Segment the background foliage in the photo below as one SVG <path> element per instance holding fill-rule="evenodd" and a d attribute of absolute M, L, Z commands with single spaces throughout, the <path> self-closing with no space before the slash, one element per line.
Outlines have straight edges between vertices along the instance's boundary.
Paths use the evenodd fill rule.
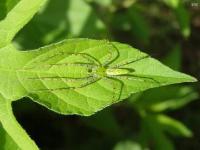
<path fill-rule="evenodd" d="M 200 47 L 199 43 L 200 37 L 200 3 L 195 1 L 169 0 L 158 0 L 154 1 L 140 0 L 53 0 L 49 0 L 39 13 L 35 16 L 15 38 L 15 45 L 21 49 L 32 49 L 64 39 L 78 37 L 101 39 L 101 38 L 127 43 L 139 49 L 146 50 L 146 52 L 172 68 L 192 75 L 200 79 Z M 148 149 L 162 150 L 164 145 L 166 150 L 179 149 L 196 149 L 200 148 L 200 132 L 199 128 L 200 122 L 199 118 L 200 112 L 199 91 L 200 87 L 198 83 L 195 84 L 184 84 L 154 89 L 131 96 L 128 100 L 115 105 L 100 112 L 90 117 L 66 116 L 61 116 L 46 109 L 31 101 L 18 101 L 13 104 L 15 115 L 22 126 L 26 129 L 29 134 L 36 142 L 41 149 L 55 150 L 56 149 L 88 150 L 92 149 L 101 150 L 133 150 Z M 4 3 L 0 3 L 0 10 L 4 9 L 4 13 L 0 13 L 0 19 L 3 19 L 19 0 L 9 0 Z M 199 7 L 193 6 L 192 3 L 198 3 Z"/>

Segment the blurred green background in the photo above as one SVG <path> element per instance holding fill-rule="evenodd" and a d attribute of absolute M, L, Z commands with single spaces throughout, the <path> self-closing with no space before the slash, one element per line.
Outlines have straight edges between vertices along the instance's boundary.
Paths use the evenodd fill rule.
<path fill-rule="evenodd" d="M 24 100 L 16 102 L 13 105 L 15 114 L 18 120 L 42 150 L 147 150 L 196 150 L 200 149 L 200 100 L 199 96 L 200 92 L 200 86 L 198 82 L 191 84 L 183 84 L 175 85 L 149 90 L 145 92 L 132 95 L 129 99 L 105 109 L 90 117 L 68 116 L 63 116 L 55 113 L 31 101 Z M 34 18 L 18 34 L 15 39 L 15 45 L 22 50 L 27 49 L 33 49 L 68 38 L 85 38 L 106 39 L 126 43 L 147 53 L 174 69 L 194 76 L 200 80 L 200 1 L 196 0 L 91 0 L 48 0 L 48 2 Z M 21 0 L 7 0 L 5 5 L 0 5 L 0 9 L 4 9 L 8 12 Z M 0 19 L 4 18 L 7 14 L 0 13 Z"/>

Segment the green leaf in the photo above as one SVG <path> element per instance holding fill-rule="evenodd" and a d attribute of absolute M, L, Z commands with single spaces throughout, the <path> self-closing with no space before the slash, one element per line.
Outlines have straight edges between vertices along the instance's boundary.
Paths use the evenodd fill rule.
<path fill-rule="evenodd" d="M 1 81 L 0 90 L 4 97 L 10 99 L 15 100 L 25 96 L 29 97 L 35 101 L 57 112 L 65 114 L 70 114 L 89 115 L 123 99 L 129 97 L 131 93 L 141 92 L 150 88 L 171 84 L 185 82 L 194 82 L 196 79 L 188 75 L 174 71 L 147 55 L 128 45 L 119 43 L 113 43 L 106 41 L 83 39 L 74 39 L 64 41 L 36 50 L 26 52 L 22 51 L 18 51 L 11 45 L 1 49 L 0 57 L 3 58 L 0 62 L 0 77 Z M 106 64 L 111 63 L 106 66 L 102 67 L 101 64 Z"/>
<path fill-rule="evenodd" d="M 4 20 L 0 22 L 0 48 L 9 44 L 16 34 L 33 16 L 40 8 L 44 3 L 47 0 L 36 0 L 32 1 L 22 0 L 21 1 L 17 3 L 17 4 L 7 15 Z"/>
<path fill-rule="evenodd" d="M 153 89 L 146 91 L 142 93 L 137 97 L 136 98 L 133 94 L 130 98 L 131 102 L 136 102 L 132 105 L 134 105 L 140 108 L 138 109 L 142 109 L 149 110 L 155 112 L 161 112 L 167 110 L 171 110 L 178 109 L 186 105 L 192 101 L 197 99 L 198 98 L 198 94 L 194 89 L 189 86 L 169 86 L 165 87 L 161 87 L 157 89 Z M 169 54 L 164 58 L 163 62 L 167 65 L 174 69 L 179 70 L 181 70 L 181 50 L 179 45 L 175 45 L 175 46 Z"/>
<path fill-rule="evenodd" d="M 82 0 L 71 0 L 69 7 L 68 13 L 67 15 L 69 23 L 70 29 L 70 36 L 73 37 L 95 37 L 94 32 L 95 34 L 99 34 L 101 33 L 100 31 L 102 30 L 106 31 L 104 29 L 105 27 L 103 23 L 97 16 L 90 6 L 90 5 L 85 2 Z"/>
<path fill-rule="evenodd" d="M 143 92 L 143 93 L 140 97 L 135 103 L 135 105 L 141 109 L 144 109 L 149 110 L 155 112 L 161 112 L 167 110 L 172 110 L 180 108 L 184 106 L 192 101 L 196 100 L 198 97 L 198 93 L 188 86 L 170 86 L 166 87 L 162 87 L 158 89 L 152 89 L 148 91 Z"/>
<path fill-rule="evenodd" d="M 150 28 L 148 24 L 147 19 L 143 16 L 141 10 L 137 8 L 136 4 L 134 5 L 128 9 L 127 16 L 128 14 L 129 18 L 132 28 L 131 30 L 135 37 L 139 38 L 143 43 L 147 43 L 149 42 L 150 34 Z"/>
<path fill-rule="evenodd" d="M 148 23 L 146 18 L 143 16 L 143 12 L 140 8 L 140 5 L 135 4 L 129 8 L 121 13 L 115 13 L 113 17 L 112 23 L 112 27 L 116 29 L 117 30 L 125 32 L 130 32 L 135 39 L 135 41 L 142 43 L 142 45 L 147 44 L 148 44 L 150 36 L 150 27 Z M 116 25 L 117 23 L 117 27 Z"/>
<path fill-rule="evenodd" d="M 177 8 L 180 2 L 180 0 L 163 0 L 167 5 L 173 8 Z"/>
<path fill-rule="evenodd" d="M 95 12 L 87 3 L 82 0 L 60 0 L 58 1 L 48 1 L 45 6 L 43 10 L 32 19 L 19 33 L 14 40 L 21 46 L 25 49 L 30 49 L 36 48 L 52 43 L 71 37 L 82 37 L 99 38 L 107 34 L 104 23 L 98 17 Z"/>
<path fill-rule="evenodd" d="M 112 4 L 112 0 L 84 0 L 87 2 L 95 2 L 105 7 L 107 7 Z"/>
<path fill-rule="evenodd" d="M 6 0 L 6 3 L 7 13 L 11 11 L 14 7 L 20 0 Z"/>
<path fill-rule="evenodd" d="M 6 1 L 4 0 L 5 1 L 0 1 L 0 20 L 1 20 L 6 16 L 7 10 L 6 5 Z"/>
<path fill-rule="evenodd" d="M 140 142 L 145 146 L 149 145 L 150 143 L 153 147 L 153 149 L 158 149 L 158 150 L 162 149 L 163 145 L 165 145 L 165 149 L 168 150 L 173 150 L 174 148 L 172 142 L 165 133 L 167 132 L 173 135 L 180 136 L 190 137 L 192 136 L 192 132 L 184 125 L 180 122 L 165 115 L 161 114 L 148 114 L 142 117 L 142 129 L 140 135 Z"/>
<path fill-rule="evenodd" d="M 168 132 L 172 134 L 173 135 L 177 135 L 186 137 L 190 137 L 192 136 L 192 132 L 183 124 L 177 120 L 176 120 L 165 115 L 160 114 L 156 116 L 156 118 L 158 121 L 162 126 L 163 130 Z"/>
<path fill-rule="evenodd" d="M 1 136 L 0 145 L 0 149 L 3 150 L 21 150 L 19 147 L 7 133 L 3 128 L 1 124 L 0 125 L 0 138 Z"/>
<path fill-rule="evenodd" d="M 18 0 L 1 0 L 0 3 L 0 20 L 4 19 L 9 11 L 20 1 Z"/>
<path fill-rule="evenodd" d="M 38 150 L 37 146 L 35 144 L 29 137 L 26 133 L 18 123 L 15 118 L 12 111 L 11 105 L 11 101 L 7 99 L 5 99 L 1 94 L 0 96 L 0 121 L 2 125 L 1 128 L 3 127 L 6 131 L 5 131 L 2 129 L 0 129 L 1 141 L 0 147 L 3 147 L 7 149 L 12 149 L 19 148 L 17 149 L 28 150 L 26 149 L 33 150 Z M 4 139 L 4 143 L 3 141 Z"/>
<path fill-rule="evenodd" d="M 164 0 L 164 1 L 167 5 L 173 9 L 176 16 L 177 20 L 179 24 L 180 29 L 183 36 L 186 38 L 190 36 L 190 15 L 187 9 L 185 8 L 184 3 L 183 1 L 179 0 Z"/>
<path fill-rule="evenodd" d="M 185 8 L 183 4 L 181 3 L 177 9 L 175 9 L 175 12 L 177 19 L 178 20 L 182 35 L 186 38 L 190 36 L 191 31 L 190 26 L 190 17 L 189 13 Z"/>
<path fill-rule="evenodd" d="M 165 134 L 163 131 L 162 127 L 156 118 L 156 115 L 147 115 L 142 118 L 142 130 L 140 136 L 140 141 L 146 146 L 144 147 L 149 147 L 155 150 L 158 150 L 163 149 L 163 145 L 165 148 L 165 150 L 173 150 L 175 149 L 172 142 Z"/>
<path fill-rule="evenodd" d="M 9 11 L 20 1 L 18 0 L 1 0 L 0 3 L 0 20 L 4 19 Z"/>
<path fill-rule="evenodd" d="M 179 44 L 178 44 L 173 47 L 173 48 L 164 59 L 162 62 L 171 68 L 177 70 L 181 70 L 182 55 L 181 54 L 181 48 Z"/>
<path fill-rule="evenodd" d="M 111 139 L 117 138 L 121 136 L 122 136 L 122 132 L 118 123 L 112 111 L 110 110 L 112 109 L 106 109 L 102 111 L 101 111 L 98 113 L 88 118 L 82 118 L 82 119 L 84 122 L 85 123 L 89 126 L 98 130 L 111 137 L 113 138 Z"/>
<path fill-rule="evenodd" d="M 117 143 L 117 144 L 114 148 L 114 150 L 142 150 L 142 148 L 139 143 L 138 143 L 131 141 L 124 141 Z"/>

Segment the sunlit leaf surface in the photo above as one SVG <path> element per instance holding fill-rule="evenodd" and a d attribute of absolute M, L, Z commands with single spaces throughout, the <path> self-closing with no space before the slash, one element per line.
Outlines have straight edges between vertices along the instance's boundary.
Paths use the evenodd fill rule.
<path fill-rule="evenodd" d="M 143 91 L 147 89 L 175 83 L 186 82 L 192 82 L 196 80 L 189 76 L 172 70 L 146 54 L 125 44 L 104 41 L 84 39 L 75 39 L 73 40 L 68 40 L 55 44 L 36 50 L 24 52 L 15 50 L 12 46 L 5 47 L 1 52 L 0 57 L 6 59 L 1 59 L 1 72 L 0 76 L 2 80 L 0 90 L 3 95 L 7 98 L 15 100 L 25 96 L 29 97 L 41 104 L 55 111 L 66 114 L 72 114 L 89 115 L 103 108 L 128 97 L 132 93 Z"/>

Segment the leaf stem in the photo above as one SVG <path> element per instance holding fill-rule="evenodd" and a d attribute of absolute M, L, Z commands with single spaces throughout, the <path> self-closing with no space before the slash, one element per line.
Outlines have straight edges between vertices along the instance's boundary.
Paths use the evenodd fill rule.
<path fill-rule="evenodd" d="M 20 150 L 38 150 L 38 148 L 34 142 L 28 135 L 25 131 L 20 125 L 17 121 L 14 115 L 13 114 L 11 103 L 11 101 L 1 96 L 1 93 L 0 96 L 0 120 L 3 127 L 11 138 L 13 139 L 18 147 L 22 149 Z"/>

